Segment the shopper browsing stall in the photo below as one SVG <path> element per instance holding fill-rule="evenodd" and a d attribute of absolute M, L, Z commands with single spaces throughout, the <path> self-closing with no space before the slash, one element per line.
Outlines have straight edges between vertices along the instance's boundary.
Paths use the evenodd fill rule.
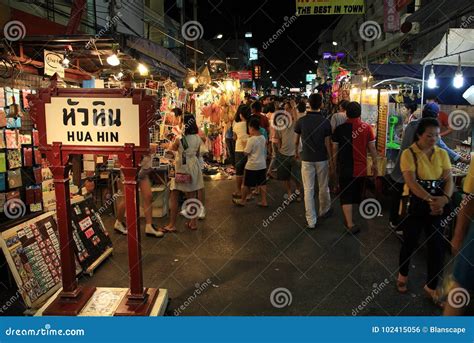
<path fill-rule="evenodd" d="M 421 120 L 420 119 L 411 122 L 405 128 L 399 154 L 395 164 L 395 166 L 390 176 L 394 182 L 391 187 L 391 197 L 392 201 L 390 209 L 390 215 L 389 224 L 391 228 L 396 230 L 397 234 L 402 234 L 402 228 L 400 225 L 400 219 L 399 214 L 400 202 L 403 191 L 404 180 L 400 165 L 401 157 L 404 150 L 410 147 L 410 146 L 415 140 L 417 128 Z M 455 163 L 459 161 L 465 163 L 469 163 L 469 160 L 467 160 L 448 147 L 441 137 L 439 137 L 436 143 L 438 147 L 446 151 L 451 161 Z M 435 103 L 428 103 L 423 109 L 422 114 L 422 118 L 432 118 L 437 119 L 439 112 L 439 106 Z"/>
<path fill-rule="evenodd" d="M 192 199 L 196 199 L 196 192 L 204 187 L 203 177 L 200 165 L 198 159 L 199 150 L 201 145 L 201 139 L 198 134 L 198 129 L 195 117 L 189 113 L 184 116 L 184 134 L 180 139 L 178 136 L 169 149 L 176 152 L 175 169 L 175 177 L 171 182 L 170 188 L 171 192 L 170 203 L 170 220 L 168 224 L 160 229 L 160 231 L 167 232 L 176 232 L 176 223 L 178 211 L 178 200 L 179 192 L 184 192 L 188 200 Z M 190 216 L 190 221 L 185 224 L 191 230 L 197 230 L 197 215 L 195 216 Z M 197 203 L 199 208 L 202 204 Z"/>
<path fill-rule="evenodd" d="M 237 198 L 240 198 L 242 194 L 241 193 L 245 168 L 247 161 L 247 157 L 244 152 L 249 137 L 248 132 L 248 120 L 250 119 L 251 113 L 250 107 L 246 105 L 241 105 L 238 109 L 236 114 L 235 119 L 233 126 L 234 138 L 236 142 L 236 148 L 235 155 L 236 163 L 235 161 L 236 175 L 236 191 L 232 195 Z"/>
<path fill-rule="evenodd" d="M 400 293 L 408 292 L 407 284 L 411 256 L 415 252 L 421 231 L 425 231 L 426 237 L 425 243 L 428 249 L 428 257 L 427 280 L 424 290 L 432 298 L 435 303 L 439 304 L 439 295 L 437 291 L 438 280 L 443 269 L 444 243 L 442 224 L 445 214 L 446 205 L 450 202 L 454 186 L 449 158 L 446 151 L 436 146 L 440 131 L 438 120 L 431 118 L 426 118 L 421 120 L 417 128 L 415 142 L 402 153 L 401 168 L 406 185 L 403 194 L 410 197 L 407 219 L 405 219 L 403 236 L 404 240 L 400 253 L 399 264 L 399 273 L 397 283 L 397 288 Z"/>

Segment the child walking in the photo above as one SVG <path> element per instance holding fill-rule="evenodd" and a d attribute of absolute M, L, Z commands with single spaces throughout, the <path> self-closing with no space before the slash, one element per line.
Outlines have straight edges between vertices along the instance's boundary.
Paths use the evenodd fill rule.
<path fill-rule="evenodd" d="M 252 118 L 249 123 L 249 131 L 250 137 L 247 141 L 246 147 L 244 153 L 247 157 L 247 162 L 245 166 L 244 179 L 244 185 L 242 189 L 242 194 L 241 199 L 233 199 L 234 204 L 238 206 L 244 206 L 246 203 L 247 197 L 250 191 L 250 188 L 259 187 L 260 190 L 261 200 L 257 205 L 261 207 L 268 207 L 267 200 L 266 177 L 266 140 L 260 131 L 260 124 L 258 118 Z"/>

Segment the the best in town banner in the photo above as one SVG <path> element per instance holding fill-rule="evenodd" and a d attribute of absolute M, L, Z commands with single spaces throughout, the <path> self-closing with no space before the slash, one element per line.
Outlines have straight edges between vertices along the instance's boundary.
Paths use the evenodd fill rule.
<path fill-rule="evenodd" d="M 332 15 L 355 14 L 364 14 L 365 12 L 364 0 L 296 0 L 296 5 L 297 15 Z"/>

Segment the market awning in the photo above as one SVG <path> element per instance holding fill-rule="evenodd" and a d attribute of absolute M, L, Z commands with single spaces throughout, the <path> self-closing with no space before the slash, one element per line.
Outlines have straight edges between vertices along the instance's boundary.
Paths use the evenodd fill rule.
<path fill-rule="evenodd" d="M 127 35 L 126 42 L 127 47 L 133 49 L 142 55 L 146 59 L 148 63 L 154 66 L 155 68 L 160 69 L 177 79 L 181 80 L 185 78 L 186 74 L 186 69 L 176 56 L 169 50 L 149 40 L 140 37 L 128 36 Z"/>
<path fill-rule="evenodd" d="M 422 79 L 423 73 L 423 66 L 418 64 L 369 64 L 368 68 L 374 79 L 379 81 L 387 79 L 408 77 L 411 78 Z M 436 76 L 439 78 L 452 78 L 457 68 L 456 66 L 445 65 L 435 66 Z M 474 78 L 474 68 L 463 67 L 463 71 L 465 78 Z"/>
<path fill-rule="evenodd" d="M 440 43 L 429 53 L 423 59 L 419 64 L 432 63 L 439 65 L 452 65 L 454 66 L 458 65 L 458 56 L 461 55 L 461 61 L 463 66 L 467 66 L 474 67 L 474 29 L 469 29 L 456 28 L 452 29 L 449 29 L 442 39 Z"/>
<path fill-rule="evenodd" d="M 375 88 L 383 88 L 387 86 L 388 85 L 402 85 L 411 84 L 418 85 L 422 83 L 423 81 L 422 79 L 409 77 L 398 77 L 396 78 L 391 78 L 376 82 L 372 87 Z"/>
<path fill-rule="evenodd" d="M 428 20 L 433 20 L 436 18 L 445 18 L 447 13 L 451 13 L 453 8 L 457 9 L 457 12 L 463 13 L 470 10 L 468 9 L 474 5 L 470 1 L 462 0 L 451 0 L 447 1 L 436 1 L 426 2 L 420 9 L 416 11 L 411 15 L 407 17 L 406 22 L 420 22 L 422 23 Z"/>

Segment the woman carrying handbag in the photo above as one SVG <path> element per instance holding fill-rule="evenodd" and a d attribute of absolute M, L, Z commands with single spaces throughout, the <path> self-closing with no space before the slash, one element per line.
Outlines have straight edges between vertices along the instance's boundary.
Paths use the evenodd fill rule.
<path fill-rule="evenodd" d="M 176 138 L 175 142 L 171 145 L 170 150 L 176 151 L 175 170 L 175 178 L 171 180 L 170 191 L 171 189 L 170 204 L 170 222 L 159 230 L 163 232 L 176 232 L 176 223 L 178 212 L 178 200 L 179 192 L 185 192 L 187 200 L 195 199 L 187 202 L 189 208 L 183 208 L 186 212 L 186 217 L 191 220 L 185 224 L 190 230 L 197 230 L 197 219 L 203 205 L 196 199 L 196 192 L 204 187 L 203 177 L 198 158 L 201 143 L 201 139 L 198 134 L 198 129 L 195 116 L 187 113 L 184 118 L 184 134 L 181 139 Z"/>
<path fill-rule="evenodd" d="M 443 270 L 444 248 L 444 242 L 443 229 L 441 224 L 446 215 L 446 211 L 452 195 L 454 186 L 451 171 L 451 164 L 447 152 L 436 145 L 440 132 L 438 120 L 431 118 L 424 118 L 419 123 L 415 137 L 415 143 L 403 152 L 401 158 L 401 168 L 405 182 L 404 195 L 407 201 L 407 215 L 402 224 L 404 228 L 403 241 L 399 259 L 399 273 L 397 283 L 397 288 L 400 293 L 407 293 L 408 274 L 410 266 L 410 257 L 426 244 L 428 250 L 427 267 L 427 281 L 424 289 L 427 295 L 433 300 L 435 304 L 440 305 L 437 289 L 439 277 Z M 418 239 L 423 230 L 426 236 L 422 243 L 418 248 Z"/>

